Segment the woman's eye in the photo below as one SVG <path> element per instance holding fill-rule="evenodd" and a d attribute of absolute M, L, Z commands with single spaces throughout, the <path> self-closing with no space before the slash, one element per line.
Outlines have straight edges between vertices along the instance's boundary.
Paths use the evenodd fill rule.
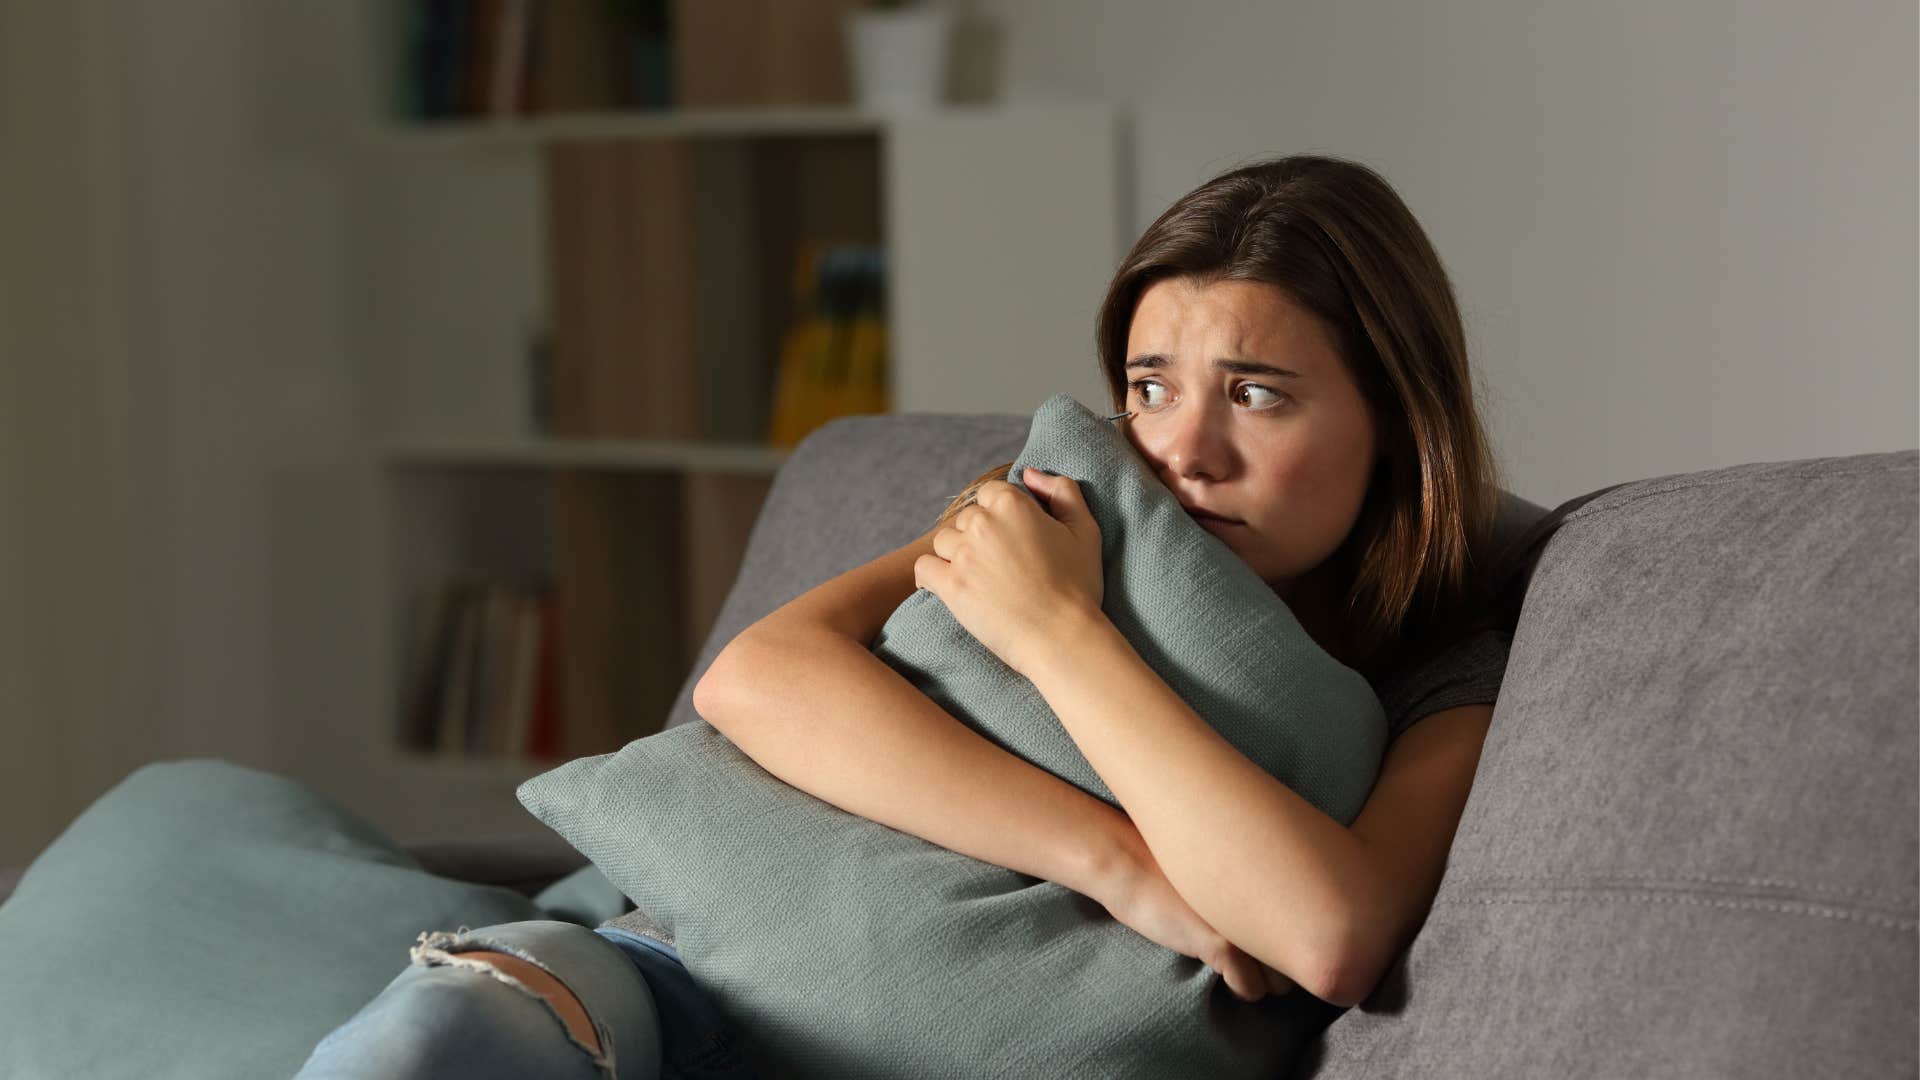
<path fill-rule="evenodd" d="M 1243 383 L 1236 387 L 1236 392 L 1242 390 L 1264 394 L 1274 400 L 1267 404 L 1253 404 L 1249 407 L 1257 410 L 1265 408 L 1272 404 L 1276 404 L 1279 400 L 1284 399 L 1286 395 L 1257 384 Z"/>
<path fill-rule="evenodd" d="M 1157 402 L 1150 399 L 1148 391 L 1153 390 L 1164 390 L 1163 386 L 1151 380 L 1143 379 L 1133 381 L 1129 385 L 1141 399 L 1144 404 L 1150 407 L 1164 402 Z"/>
<path fill-rule="evenodd" d="M 1258 384 L 1242 383 L 1235 386 L 1232 392 L 1235 401 L 1241 401 L 1243 392 L 1247 395 L 1261 394 L 1272 400 L 1264 401 L 1249 396 L 1246 401 L 1250 411 L 1261 411 L 1272 407 L 1285 400 L 1287 395 Z M 1164 398 L 1156 400 L 1151 397 L 1150 391 L 1165 391 L 1165 386 L 1151 379 L 1130 381 L 1129 386 L 1139 397 L 1144 407 L 1152 408 L 1165 403 Z"/>

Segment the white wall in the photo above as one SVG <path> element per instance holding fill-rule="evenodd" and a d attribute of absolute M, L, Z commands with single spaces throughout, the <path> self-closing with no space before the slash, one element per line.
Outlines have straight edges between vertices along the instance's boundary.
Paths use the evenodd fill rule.
<path fill-rule="evenodd" d="M 152 504 L 138 488 L 138 464 L 152 444 L 136 402 L 137 388 L 124 315 L 126 214 L 118 181 L 124 153 L 118 58 L 109 15 L 97 4 L 0 5 L 0 867 L 23 862 L 98 794 L 151 752 L 159 740 L 143 719 L 158 687 L 149 615 L 154 564 L 140 541 L 151 520 Z"/>
<path fill-rule="evenodd" d="M 1173 199 L 1218 171 L 1257 157 L 1307 151 L 1356 158 L 1383 172 L 1423 222 L 1451 273 L 1464 310 L 1487 417 L 1512 490 L 1546 506 L 1621 480 L 1741 463 L 1916 447 L 1916 365 L 1916 5 L 1909 0 L 1816 4 L 1784 0 L 1453 0 L 1298 0 L 979 0 L 964 7 L 996 25 L 1004 83 L 1011 95 L 1094 94 L 1130 102 L 1135 120 L 1136 234 Z"/>
<path fill-rule="evenodd" d="M 363 375 L 355 360 L 353 159 L 343 153 L 344 126 L 372 90 L 349 66 L 360 61 L 350 21 L 297 1 L 205 0 L 179 4 L 0 0 L 0 512 L 0 868 L 26 861 L 106 788 L 144 761 L 208 754 L 307 777 L 321 770 L 327 728 L 369 708 L 363 610 L 367 601 Z"/>

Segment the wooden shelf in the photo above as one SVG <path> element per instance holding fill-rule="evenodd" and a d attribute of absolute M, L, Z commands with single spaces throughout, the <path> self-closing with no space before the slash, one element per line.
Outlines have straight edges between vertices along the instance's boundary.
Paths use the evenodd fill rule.
<path fill-rule="evenodd" d="M 391 442 L 381 449 L 381 460 L 396 467 L 481 467 L 582 468 L 719 473 L 772 476 L 790 455 L 788 450 L 767 446 L 676 441 L 501 439 Z"/>

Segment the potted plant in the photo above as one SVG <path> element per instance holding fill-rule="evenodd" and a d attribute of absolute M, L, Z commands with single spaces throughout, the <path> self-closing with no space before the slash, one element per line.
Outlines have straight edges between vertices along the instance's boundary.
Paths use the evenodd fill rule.
<path fill-rule="evenodd" d="M 922 0 L 876 0 L 847 12 L 846 23 L 855 102 L 860 108 L 878 111 L 903 111 L 937 107 L 944 100 L 953 17 L 950 9 Z"/>

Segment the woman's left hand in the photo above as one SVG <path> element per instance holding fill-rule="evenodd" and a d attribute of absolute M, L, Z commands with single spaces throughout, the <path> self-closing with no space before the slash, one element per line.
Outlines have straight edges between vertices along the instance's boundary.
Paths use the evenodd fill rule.
<path fill-rule="evenodd" d="M 989 481 L 978 490 L 974 503 L 960 510 L 933 538 L 934 554 L 920 556 L 914 564 L 916 586 L 932 590 L 967 630 L 1009 666 L 1029 676 L 1042 651 L 1055 645 L 1068 620 L 1100 610 L 1104 590 L 1100 532 L 1074 480 L 1028 468 L 1020 477 L 1033 494 L 1005 481 Z"/>

